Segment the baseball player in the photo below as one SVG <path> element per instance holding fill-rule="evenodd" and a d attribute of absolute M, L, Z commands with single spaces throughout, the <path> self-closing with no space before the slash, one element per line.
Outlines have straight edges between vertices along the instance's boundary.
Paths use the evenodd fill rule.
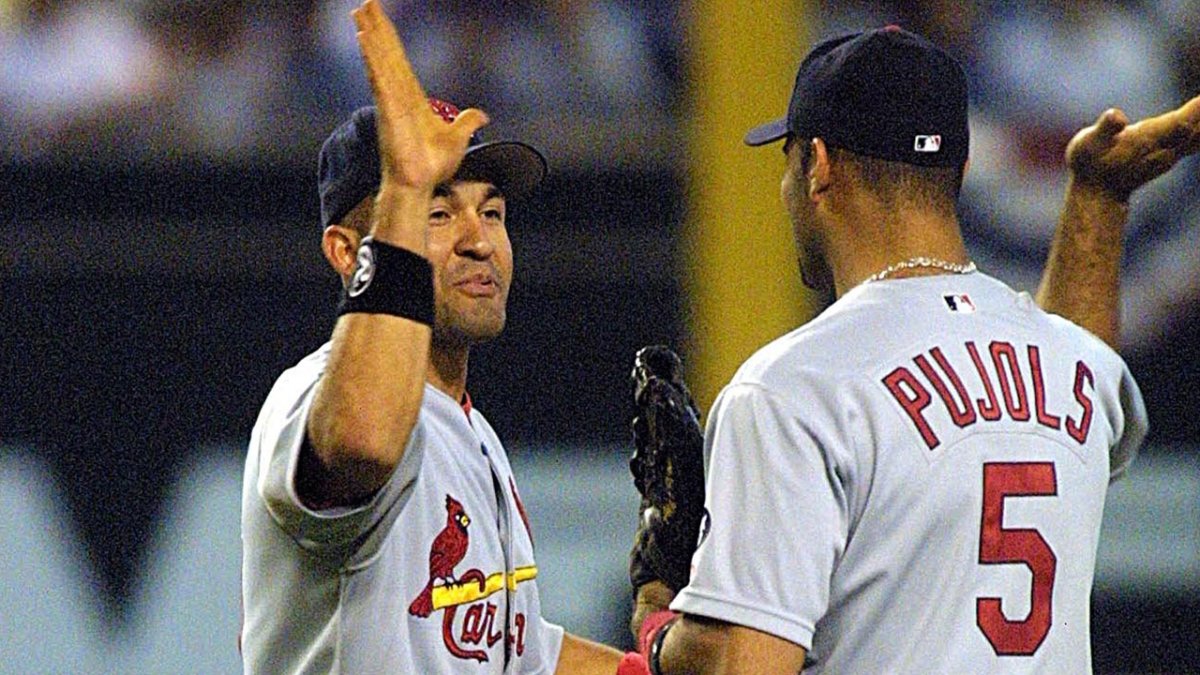
<path fill-rule="evenodd" d="M 814 320 L 763 348 L 747 361 L 713 403 L 703 438 L 707 485 L 696 489 L 687 424 L 696 415 L 672 366 L 635 366 L 635 481 L 643 496 L 643 518 L 631 561 L 631 576 L 639 595 L 633 626 L 653 673 L 937 672 L 1090 672 L 1089 600 L 1106 486 L 1127 469 L 1147 430 L 1139 389 L 1121 358 L 1101 338 L 1055 315 L 976 268 L 963 244 L 955 209 L 968 149 L 967 82 L 960 66 L 946 53 L 920 36 L 889 27 L 821 42 L 801 64 L 786 117 L 749 131 L 748 145 L 782 142 L 787 159 L 780 190 L 793 224 L 803 279 L 810 287 L 833 292 L 838 300 Z M 1067 151 L 1073 184 L 1039 299 L 1045 307 L 1079 320 L 1112 343 L 1116 336 L 1115 297 L 1120 228 L 1129 194 L 1200 145 L 1200 98 L 1177 110 L 1133 126 L 1115 109 L 1078 135 Z M 700 534 L 694 557 L 677 555 L 673 520 Z M 1068 290 L 1078 282 L 1094 282 L 1095 288 Z"/>
<path fill-rule="evenodd" d="M 533 147 L 517 142 L 482 143 L 474 134 L 488 120 L 483 113 L 427 100 L 391 24 L 375 0 L 353 12 L 376 106 L 355 112 L 322 146 L 319 173 L 324 255 L 346 284 L 332 340 L 282 375 L 270 393 L 253 430 L 245 468 L 242 512 L 244 620 L 241 642 L 246 673 L 489 673 L 616 672 L 620 652 L 570 635 L 541 617 L 537 572 L 528 520 L 503 446 L 465 391 L 469 348 L 500 333 L 514 264 L 505 226 L 506 198 L 527 194 L 545 176 L 545 161 Z"/>
<path fill-rule="evenodd" d="M 469 348 L 501 331 L 514 262 L 505 229 L 505 198 L 526 195 L 542 179 L 546 165 L 537 150 L 517 142 L 483 143 L 474 136 L 487 117 L 426 98 L 390 23 L 373 0 L 354 13 L 376 107 L 357 112 L 334 132 L 321 151 L 320 178 L 324 255 L 343 280 L 345 291 L 332 340 L 281 376 L 267 399 L 250 438 L 243 494 L 243 652 L 246 672 L 399 672 L 646 673 L 645 660 L 567 634 L 541 617 L 531 533 L 502 444 L 465 392 Z"/>

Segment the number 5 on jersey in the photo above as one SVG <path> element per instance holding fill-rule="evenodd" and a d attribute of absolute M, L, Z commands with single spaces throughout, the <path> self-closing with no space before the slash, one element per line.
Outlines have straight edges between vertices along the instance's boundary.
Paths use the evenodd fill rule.
<path fill-rule="evenodd" d="M 1050 462 L 1027 462 L 1023 463 L 985 463 L 983 467 L 983 493 L 979 559 L 979 564 L 1024 564 L 1032 574 L 1030 610 L 1026 619 L 1010 620 L 1001 610 L 1001 599 L 997 597 L 981 597 L 976 599 L 976 620 L 980 629 L 998 655 L 1032 655 L 1047 637 L 1052 621 L 1052 598 L 1057 562 L 1054 552 L 1037 529 L 1010 529 L 1003 526 L 1005 498 L 1057 496 L 1057 484 L 1054 464 Z"/>

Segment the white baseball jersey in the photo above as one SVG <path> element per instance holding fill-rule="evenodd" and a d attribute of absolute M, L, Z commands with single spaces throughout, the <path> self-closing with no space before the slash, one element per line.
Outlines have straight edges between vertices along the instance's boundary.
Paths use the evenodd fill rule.
<path fill-rule="evenodd" d="M 1106 487 L 1128 467 L 1147 429 L 1140 392 L 1121 358 L 1092 334 L 1037 308 L 1030 297 L 977 273 L 907 278 L 866 284 L 853 290 L 808 324 L 766 346 L 744 364 L 713 405 L 706 429 L 708 515 L 690 581 L 671 608 L 754 628 L 804 646 L 811 656 L 805 672 L 859 673 L 1080 673 L 1090 671 L 1089 601 Z"/>
<path fill-rule="evenodd" d="M 417 422 L 403 457 L 387 484 L 362 507 L 312 510 L 299 501 L 295 487 L 296 469 L 316 385 L 327 363 L 329 343 L 281 375 L 267 398 L 251 436 L 244 477 L 242 513 L 244 622 L 241 642 L 246 673 L 552 673 L 557 663 L 563 631 L 541 617 L 531 534 L 503 446 L 482 415 L 427 384 Z"/>

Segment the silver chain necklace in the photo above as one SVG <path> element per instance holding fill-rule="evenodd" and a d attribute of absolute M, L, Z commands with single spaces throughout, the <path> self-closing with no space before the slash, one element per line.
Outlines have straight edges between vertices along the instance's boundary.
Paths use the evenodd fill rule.
<path fill-rule="evenodd" d="M 859 285 L 863 285 L 869 283 L 886 279 L 897 272 L 905 269 L 922 268 L 934 268 L 957 274 L 966 274 L 976 272 L 977 268 L 974 262 L 970 261 L 966 264 L 953 263 L 939 259 L 922 256 L 917 256 L 891 265 L 863 280 Z"/>

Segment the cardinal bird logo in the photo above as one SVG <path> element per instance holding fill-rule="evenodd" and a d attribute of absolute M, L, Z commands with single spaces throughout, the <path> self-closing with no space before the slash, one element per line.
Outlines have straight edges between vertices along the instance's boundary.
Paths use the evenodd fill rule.
<path fill-rule="evenodd" d="M 410 615 L 423 619 L 438 611 L 442 613 L 442 639 L 449 654 L 460 659 L 486 662 L 490 659 L 487 650 L 506 639 L 506 646 L 515 646 L 518 656 L 524 649 L 524 615 L 518 611 L 514 622 L 518 629 L 515 633 L 509 630 L 502 604 L 486 600 L 495 593 L 516 591 L 518 584 L 536 579 L 537 567 L 531 564 L 486 574 L 478 568 L 469 568 L 456 575 L 455 568 L 464 560 L 469 544 L 468 527 L 472 521 L 460 502 L 447 493 L 445 499 L 446 523 L 434 538 L 429 552 L 429 577 L 421 592 L 413 599 L 408 609 Z M 455 620 L 459 607 L 465 607 L 463 621 L 456 627 Z M 522 520 L 526 520 L 521 506 Z"/>
<path fill-rule="evenodd" d="M 459 564 L 465 556 L 469 544 L 468 529 L 470 518 L 459 501 L 447 494 L 445 501 L 447 517 L 445 526 L 435 538 L 432 544 L 429 556 L 429 579 L 423 590 L 410 604 L 409 613 L 422 618 L 429 616 L 433 610 L 432 594 L 435 581 L 441 580 L 447 584 L 456 582 L 453 572 L 455 566 Z"/>
<path fill-rule="evenodd" d="M 424 588 L 410 604 L 409 613 L 417 617 L 426 618 L 436 609 L 443 609 L 442 625 L 443 641 L 450 654 L 458 658 L 487 662 L 488 654 L 480 649 L 468 649 L 459 645 L 454 638 L 454 621 L 458 606 L 462 601 L 448 603 L 442 602 L 435 608 L 434 595 L 435 587 L 440 592 L 446 592 L 456 588 L 460 589 L 470 582 L 477 587 L 476 594 L 483 598 L 487 587 L 487 579 L 481 571 L 472 567 L 456 579 L 453 569 L 464 559 L 469 543 L 468 528 L 471 520 L 460 502 L 447 494 L 445 500 L 447 515 L 446 524 L 433 540 L 429 556 L 429 578 Z"/>

